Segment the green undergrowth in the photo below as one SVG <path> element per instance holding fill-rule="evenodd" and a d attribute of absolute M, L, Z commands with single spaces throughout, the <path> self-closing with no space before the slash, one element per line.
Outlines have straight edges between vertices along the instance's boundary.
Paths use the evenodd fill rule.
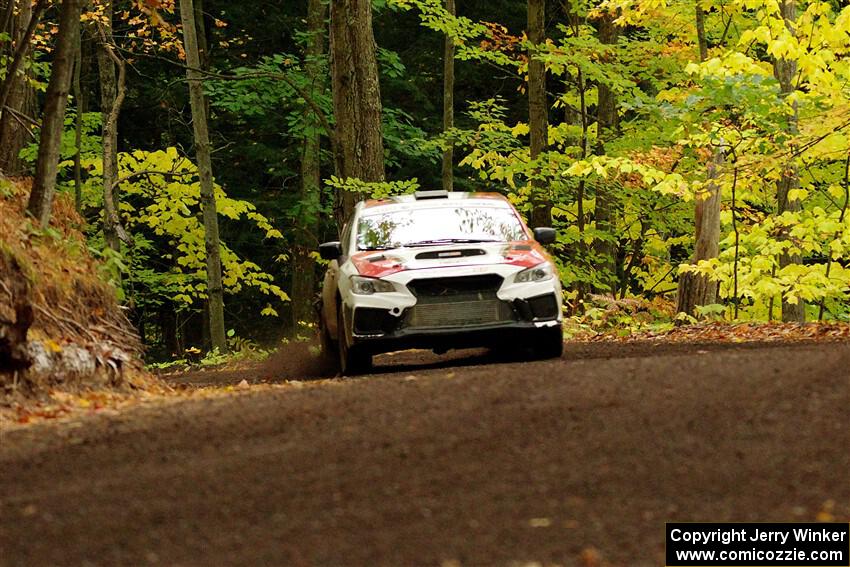
<path fill-rule="evenodd" d="M 309 344 L 312 353 L 318 355 L 318 346 L 313 346 L 314 340 L 313 325 L 308 325 L 298 333 L 291 337 L 281 339 L 277 345 L 262 346 L 251 340 L 236 336 L 234 329 L 229 330 L 227 341 L 228 348 L 227 352 L 220 352 L 217 348 L 204 352 L 194 346 L 186 349 L 178 356 L 174 356 L 171 360 L 150 362 L 145 366 L 148 370 L 161 372 L 166 371 L 193 370 L 219 368 L 262 362 L 268 359 L 278 348 L 297 343 Z"/>

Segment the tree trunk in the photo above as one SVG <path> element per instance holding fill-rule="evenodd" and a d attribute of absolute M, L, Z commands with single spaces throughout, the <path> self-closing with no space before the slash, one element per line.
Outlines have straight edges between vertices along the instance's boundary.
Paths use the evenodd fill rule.
<path fill-rule="evenodd" d="M 5 310 L 12 319 L 7 319 L 2 316 L 7 313 L 0 312 L 0 388 L 3 384 L 3 374 L 16 372 L 25 369 L 30 366 L 31 362 L 27 349 L 27 334 L 34 318 L 32 305 L 30 281 L 26 273 L 14 255 L 0 247 L 0 281 L 9 297 L 3 301 L 9 306 Z"/>
<path fill-rule="evenodd" d="M 715 258 L 719 255 L 720 228 L 720 213 L 722 198 L 721 190 L 717 180 L 719 176 L 719 169 L 723 162 L 723 148 L 718 148 L 708 166 L 705 193 L 696 196 L 694 213 L 695 217 L 695 248 L 691 261 L 694 265 L 700 261 Z M 677 296 L 677 312 L 695 315 L 695 307 L 716 303 L 719 283 L 705 276 L 691 273 L 684 273 L 679 276 Z M 695 12 L 698 43 L 701 61 L 705 61 L 708 56 L 704 22 L 704 12 L 698 1 Z"/>
<path fill-rule="evenodd" d="M 708 167 L 706 184 L 704 194 L 696 195 L 695 214 L 695 248 L 691 263 L 718 257 L 719 252 L 720 227 L 720 207 L 722 199 L 721 189 L 718 182 L 719 170 L 723 162 L 723 151 L 717 151 Z M 694 316 L 696 307 L 716 303 L 719 283 L 703 275 L 688 273 L 680 275 L 678 286 L 677 311 Z"/>
<path fill-rule="evenodd" d="M 112 31 L 113 6 L 111 0 L 106 0 L 103 5 L 103 20 L 97 24 L 99 37 L 97 57 L 99 66 L 102 119 L 103 179 L 102 185 L 104 209 L 103 213 L 104 223 L 104 238 L 109 248 L 116 252 L 120 250 L 120 223 L 116 201 L 118 170 L 117 150 L 118 142 L 118 119 L 125 94 L 124 77 L 124 64 L 115 54 L 112 47 L 113 38 Z M 118 69 L 118 76 L 116 80 L 116 65 Z"/>
<path fill-rule="evenodd" d="M 696 0 L 695 14 L 697 34 L 699 52 L 700 56 L 700 61 L 706 61 L 708 58 L 708 50 L 707 37 L 705 31 L 705 14 L 699 0 Z"/>
<path fill-rule="evenodd" d="M 75 209 L 79 214 L 82 209 L 82 178 L 81 161 L 82 139 L 82 118 L 84 111 L 84 106 L 81 84 L 82 50 L 82 41 L 81 41 L 83 30 L 81 29 L 77 36 L 74 69 L 72 83 L 72 91 L 74 99 L 76 113 L 75 120 L 75 149 L 73 170 L 74 180 L 74 185 Z"/>
<path fill-rule="evenodd" d="M 530 134 L 530 159 L 535 161 L 548 145 L 548 108 L 546 92 L 546 76 L 545 64 L 534 56 L 533 52 L 529 49 L 528 78 L 529 122 Z M 531 201 L 532 208 L 530 222 L 532 227 L 551 226 L 551 200 L 547 193 L 548 189 L 543 180 L 533 178 L 531 182 L 532 186 Z M 527 0 L 527 34 L 529 43 L 536 47 L 545 41 L 545 0 Z M 534 170 L 539 171 L 539 167 Z"/>
<path fill-rule="evenodd" d="M 79 32 L 82 0 L 63 0 L 60 12 L 59 28 L 49 84 L 47 88 L 35 175 L 28 205 L 28 212 L 38 220 L 41 227 L 46 228 L 49 222 L 55 189 L 64 119 L 73 68 L 76 37 Z"/>
<path fill-rule="evenodd" d="M 163 306 L 159 311 L 159 324 L 161 331 L 163 345 L 169 355 L 173 358 L 180 358 L 183 353 L 180 347 L 179 342 L 177 323 L 177 317 L 178 311 Z"/>
<path fill-rule="evenodd" d="M 606 83 L 599 83 L 598 88 L 598 101 L 597 114 L 598 130 L 602 143 L 616 137 L 619 126 L 616 95 Z M 614 45 L 618 42 L 618 29 L 614 22 L 614 16 L 606 13 L 599 21 L 598 37 L 601 44 Z"/>
<path fill-rule="evenodd" d="M 210 332 L 212 346 L 222 352 L 226 352 L 226 344 L 219 232 L 212 170 L 210 145 L 205 102 L 197 39 L 193 4 L 192 0 L 180 0 L 180 11 L 183 30 L 184 50 L 186 55 L 187 71 L 197 162 L 200 181 L 200 193 L 204 224 Z"/>
<path fill-rule="evenodd" d="M 15 51 L 10 64 L 6 71 L 6 75 L 0 87 L 0 112 L 4 112 L 4 108 L 7 102 L 11 89 L 18 77 L 18 72 L 27 56 L 29 49 L 29 44 L 33 34 L 43 12 L 47 6 L 47 0 L 40 0 L 32 7 L 26 2 L 22 8 L 22 21 L 26 18 L 27 22 L 27 26 L 23 34 L 17 39 Z"/>
<path fill-rule="evenodd" d="M 210 58 L 208 42 L 207 23 L 207 19 L 204 15 L 203 0 L 193 0 L 195 20 L 196 38 L 198 46 L 199 58 L 199 68 L 203 71 L 209 71 L 210 65 Z M 208 120 L 210 115 L 209 108 L 209 99 L 204 97 L 205 107 L 205 113 Z"/>
<path fill-rule="evenodd" d="M 6 0 L 2 9 L 2 16 L 0 16 L 0 35 L 4 32 L 9 34 L 10 38 L 14 36 L 13 24 L 14 20 L 14 11 L 16 0 Z M 11 40 L 0 39 L 0 55 L 9 55 L 9 52 L 6 47 L 7 42 L 11 45 Z"/>
<path fill-rule="evenodd" d="M 315 291 L 315 263 L 310 254 L 316 250 L 321 190 L 320 148 L 321 142 L 320 129 L 322 125 L 310 106 L 303 111 L 308 132 L 303 141 L 303 153 L 301 165 L 301 174 L 302 178 L 300 200 L 302 213 L 299 217 L 293 253 L 291 297 L 293 328 L 297 330 L 305 323 L 312 323 L 315 319 L 315 312 L 313 308 L 313 298 Z M 308 79 L 311 96 L 321 91 L 325 84 L 321 58 L 324 53 L 324 45 L 327 8 L 322 0 L 307 0 L 307 26 L 309 36 L 305 52 L 305 71 Z"/>
<path fill-rule="evenodd" d="M 8 174 L 19 174 L 25 169 L 25 164 L 19 157 L 20 150 L 34 137 L 29 127 L 22 123 L 15 113 L 27 113 L 35 103 L 35 92 L 26 79 L 26 72 L 20 72 L 27 58 L 31 36 L 47 3 L 41 1 L 34 12 L 29 1 L 25 1 L 21 3 L 18 18 L 12 17 L 8 27 L 15 43 L 15 49 L 6 54 L 14 58 L 0 88 L 0 152 L 0 170 Z M 14 0 L 9 0 L 9 6 L 14 6 Z"/>
<path fill-rule="evenodd" d="M 339 158 L 340 175 L 344 178 L 356 178 L 368 182 L 379 182 L 385 180 L 381 112 L 381 100 L 373 32 L 370 0 L 334 0 L 331 4 L 331 66 L 333 86 L 333 100 Z M 356 202 L 362 197 L 356 193 L 344 192 L 337 199 L 336 213 L 339 230 L 352 211 Z"/>
<path fill-rule="evenodd" d="M 193 4 L 194 8 L 195 23 L 196 29 L 196 35 L 198 46 L 200 69 L 205 70 L 209 70 L 210 59 L 205 20 L 203 8 L 203 0 L 194 0 Z"/>
<path fill-rule="evenodd" d="M 598 99 L 597 110 L 597 154 L 604 154 L 604 144 L 618 135 L 619 126 L 616 95 L 608 85 L 600 82 L 597 86 Z M 597 183 L 594 215 L 597 230 L 603 231 L 613 237 L 614 228 L 612 222 L 613 209 L 615 201 L 611 192 L 612 186 L 604 182 Z M 595 252 L 599 259 L 599 268 L 605 275 L 602 279 L 612 293 L 616 293 L 616 283 L 615 252 L 613 242 L 600 239 L 595 241 L 594 246 Z M 618 31 L 612 14 L 606 13 L 599 20 L 598 36 L 600 43 L 608 45 L 616 44 L 618 36 Z"/>
<path fill-rule="evenodd" d="M 799 176 L 792 156 L 783 171 L 781 178 L 777 184 L 778 215 L 787 212 L 798 212 L 802 209 L 799 200 L 789 198 L 790 191 L 799 187 Z M 794 83 L 797 73 L 797 65 L 795 61 L 776 59 L 774 63 L 774 73 L 780 84 L 780 89 L 784 96 L 792 93 L 797 89 Z M 783 294 L 782 303 L 782 319 L 786 322 L 805 322 L 805 305 L 801 298 L 794 304 L 788 302 Z M 796 9 L 795 0 L 783 0 L 780 5 L 781 12 L 787 28 L 792 31 L 796 17 Z M 786 266 L 802 264 L 802 255 L 798 252 L 787 252 L 780 255 L 779 262 L 780 270 Z M 794 103 L 793 115 L 789 117 L 788 131 L 793 135 L 798 132 L 796 103 Z M 780 239 L 790 242 L 789 230 L 785 227 L 779 235 Z"/>
<path fill-rule="evenodd" d="M 455 50 L 454 39 L 447 33 L 444 39 L 444 71 L 443 94 L 443 131 L 445 135 L 454 127 L 454 63 Z M 444 151 L 442 159 L 442 185 L 444 190 L 453 191 L 453 142 Z M 448 13 L 452 16 L 456 15 L 455 0 L 446 0 L 445 6 Z"/>

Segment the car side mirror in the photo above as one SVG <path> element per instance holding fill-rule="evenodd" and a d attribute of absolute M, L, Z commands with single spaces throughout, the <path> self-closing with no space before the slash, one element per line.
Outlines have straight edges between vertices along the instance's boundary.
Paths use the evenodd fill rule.
<path fill-rule="evenodd" d="M 533 232 L 535 240 L 542 244 L 550 244 L 555 242 L 557 233 L 555 229 L 548 227 L 539 227 L 533 229 Z"/>
<path fill-rule="evenodd" d="M 319 253 L 321 258 L 327 260 L 338 260 L 342 255 L 341 243 L 338 241 L 329 241 L 331 242 L 326 242 L 319 245 Z"/>

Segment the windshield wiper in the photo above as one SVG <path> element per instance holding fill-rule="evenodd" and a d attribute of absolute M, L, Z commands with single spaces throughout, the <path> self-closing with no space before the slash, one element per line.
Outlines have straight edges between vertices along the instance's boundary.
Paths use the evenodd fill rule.
<path fill-rule="evenodd" d="M 496 242 L 500 241 L 493 239 L 453 238 L 446 238 L 444 239 L 435 239 L 410 242 L 402 245 L 406 247 L 427 246 L 434 245 L 460 243 L 475 243 Z"/>

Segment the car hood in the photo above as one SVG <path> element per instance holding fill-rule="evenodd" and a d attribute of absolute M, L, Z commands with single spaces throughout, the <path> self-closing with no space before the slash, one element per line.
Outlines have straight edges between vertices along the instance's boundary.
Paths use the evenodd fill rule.
<path fill-rule="evenodd" d="M 371 277 L 384 277 L 401 271 L 447 267 L 476 266 L 498 264 L 514 265 L 521 268 L 531 267 L 550 259 L 540 244 L 532 240 L 523 240 L 510 242 L 439 245 L 400 248 L 383 251 L 364 251 L 353 254 L 350 259 L 360 275 Z"/>

